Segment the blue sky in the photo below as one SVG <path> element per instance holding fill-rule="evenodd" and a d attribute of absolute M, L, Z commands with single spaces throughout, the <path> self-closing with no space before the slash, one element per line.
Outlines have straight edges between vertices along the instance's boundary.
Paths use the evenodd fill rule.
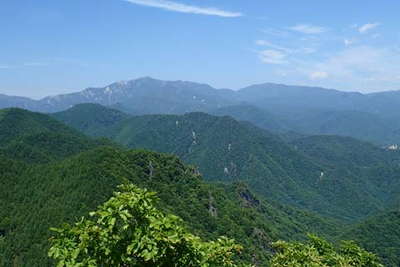
<path fill-rule="evenodd" d="M 104 86 L 112 82 L 146 76 L 169 80 L 187 80 L 208 83 L 214 87 L 235 89 L 256 83 L 271 82 L 329 87 L 342 90 L 368 92 L 400 89 L 400 31 L 398 15 L 400 10 L 400 1 L 396 0 L 340 0 L 332 1 L 310 0 L 275 0 L 196 0 L 2 0 L 0 4 L 0 93 L 38 98 L 48 95 L 78 91 L 91 86 Z"/>

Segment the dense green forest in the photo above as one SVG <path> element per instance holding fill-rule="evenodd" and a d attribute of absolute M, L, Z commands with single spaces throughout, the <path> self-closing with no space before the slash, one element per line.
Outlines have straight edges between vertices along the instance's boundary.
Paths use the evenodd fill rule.
<path fill-rule="evenodd" d="M 333 235 L 338 232 L 337 225 L 333 220 L 325 219 L 308 211 L 301 211 L 291 207 L 259 199 L 242 183 L 230 184 L 208 184 L 204 182 L 195 167 L 186 167 L 177 157 L 143 151 L 125 151 L 117 147 L 98 145 L 83 152 L 66 150 L 64 159 L 59 159 L 59 154 L 51 155 L 51 149 L 57 149 L 58 143 L 54 143 L 48 154 L 51 159 L 46 162 L 32 162 L 31 154 L 15 158 L 11 155 L 3 153 L 1 163 L 1 187 L 9 189 L 1 193 L 0 229 L 3 234 L 2 243 L 2 265 L 42 266 L 51 263 L 47 257 L 46 252 L 49 246 L 50 228 L 60 226 L 62 222 L 72 222 L 106 200 L 121 182 L 129 181 L 139 186 L 159 192 L 160 206 L 163 210 L 179 215 L 193 232 L 208 240 L 223 235 L 233 238 L 245 247 L 242 259 L 248 261 L 265 262 L 271 250 L 270 243 L 278 239 L 302 239 L 307 232 L 316 232 L 322 235 Z M 10 122 L 17 115 L 26 117 L 26 121 L 31 122 L 32 132 L 40 133 L 47 132 L 50 126 L 52 131 L 69 131 L 71 136 L 75 135 L 90 143 L 95 142 L 43 115 L 15 109 L 7 111 L 0 122 Z M 3 135 L 4 141 L 19 137 L 20 133 L 14 130 L 12 135 Z M 32 151 L 44 149 L 40 143 L 33 142 L 30 146 Z"/>
<path fill-rule="evenodd" d="M 279 195 L 292 189 L 285 186 L 294 184 L 302 195 L 307 196 L 309 188 L 319 188 L 308 181 L 299 184 L 292 182 L 308 176 L 307 171 L 315 171 L 318 178 L 322 168 L 327 168 L 335 162 L 335 156 L 323 157 L 310 152 L 313 148 L 304 140 L 298 143 L 286 143 L 276 136 L 247 124 L 242 124 L 228 117 L 215 117 L 200 113 L 183 116 L 146 116 L 125 119 L 123 114 L 115 113 L 120 120 L 113 126 L 113 120 L 97 118 L 93 120 L 91 115 L 80 116 L 80 122 L 74 126 L 95 130 L 98 124 L 100 136 L 117 131 L 119 138 L 126 134 L 129 140 L 142 140 L 141 146 L 122 142 L 117 138 L 113 140 L 135 148 L 145 148 L 144 144 L 152 144 L 151 150 L 174 153 L 187 162 L 192 163 L 190 155 L 205 155 L 201 159 L 218 169 L 213 177 L 196 166 L 184 164 L 177 156 L 142 150 L 128 150 L 104 139 L 92 139 L 46 115 L 18 109 L 9 109 L 0 111 L 0 170 L 0 181 L 2 188 L 8 188 L 0 193 L 0 266 L 50 266 L 54 262 L 46 256 L 50 247 L 51 227 L 61 227 L 64 222 L 74 223 L 111 197 L 119 184 L 129 182 L 141 188 L 155 191 L 160 199 L 156 207 L 163 212 L 175 214 L 183 219 L 184 228 L 208 242 L 222 236 L 232 238 L 244 248 L 238 259 L 242 263 L 252 263 L 261 266 L 267 265 L 275 250 L 272 243 L 278 240 L 305 240 L 307 233 L 315 233 L 332 241 L 351 238 L 356 240 L 371 251 L 378 253 L 389 266 L 399 264 L 396 252 L 399 234 L 394 231 L 390 241 L 373 238 L 399 225 L 395 220 L 387 219 L 387 227 L 375 231 L 374 217 L 368 218 L 363 211 L 348 218 L 342 214 L 351 214 L 351 209 L 346 210 L 344 204 L 336 217 L 331 209 L 332 217 L 317 209 L 299 209 L 307 206 L 280 200 Z M 250 177 L 259 163 L 268 162 L 268 167 L 258 171 L 271 174 L 262 178 L 264 189 L 271 183 L 272 190 L 279 190 L 276 194 L 268 195 L 257 189 L 257 184 L 239 175 L 235 176 L 219 171 L 218 159 L 242 161 L 243 154 L 228 152 L 247 148 L 251 150 L 245 154 L 253 164 L 239 169 Z M 388 171 L 388 181 L 395 185 L 395 168 L 396 156 L 366 144 L 366 150 L 376 156 L 369 155 L 344 166 L 346 172 L 358 165 L 356 175 L 362 175 L 365 168 L 377 162 L 388 165 L 376 166 L 376 173 L 386 166 L 392 166 L 392 172 Z M 346 142 L 339 140 L 340 146 L 328 146 L 327 150 L 332 149 L 345 156 Z M 396 197 L 393 190 L 393 197 L 377 203 L 376 211 L 383 210 L 388 200 Z M 184 127 L 168 134 L 168 130 L 180 126 Z M 169 151 L 174 145 L 182 150 Z M 220 154 L 214 146 L 219 147 L 225 152 Z M 221 135 L 206 136 L 213 131 Z M 153 130 L 146 129 L 151 125 L 155 126 Z M 203 180 L 201 173 L 206 175 L 207 180 Z M 130 123 L 137 120 L 135 128 Z M 118 131 L 127 127 L 130 131 Z M 182 136 L 173 133 L 185 132 Z M 181 148 L 178 144 L 188 144 Z M 379 191 L 371 191 L 372 196 Z M 317 195 L 309 195 L 312 200 Z"/>
<path fill-rule="evenodd" d="M 191 113 L 183 115 L 153 115 L 135 116 L 128 119 L 117 121 L 107 127 L 98 127 L 97 136 L 102 135 L 130 148 L 141 148 L 176 154 L 187 163 L 196 165 L 208 181 L 245 181 L 252 190 L 269 199 L 295 206 L 312 210 L 321 214 L 348 221 L 353 221 L 385 209 L 392 202 L 396 192 L 396 188 L 400 188 L 398 176 L 400 153 L 385 150 L 352 138 L 329 136 L 298 138 L 289 143 L 280 137 L 247 123 L 239 122 L 227 116 L 217 117 L 202 113 Z M 53 115 L 74 127 L 77 123 L 71 123 L 77 108 L 88 117 L 87 127 L 98 125 L 95 113 L 104 113 L 104 107 L 89 104 L 79 106 L 70 111 L 61 112 Z M 89 110 L 96 110 L 91 117 L 87 115 Z M 83 127 L 76 128 L 85 131 Z M 116 112 L 110 109 L 110 113 Z M 86 131 L 89 135 L 92 131 Z"/>
<path fill-rule="evenodd" d="M 144 148 L 179 155 L 185 162 L 197 165 L 200 171 L 208 181 L 244 182 L 262 197 L 270 202 L 287 204 L 316 212 L 327 218 L 335 218 L 336 224 L 339 220 L 341 232 L 347 232 L 343 225 L 360 223 L 376 213 L 398 206 L 400 189 L 399 176 L 399 152 L 387 150 L 353 138 L 336 136 L 306 136 L 294 133 L 278 136 L 259 129 L 248 123 L 236 121 L 229 117 L 216 117 L 201 113 L 193 113 L 182 116 L 164 115 L 137 116 L 118 121 L 113 125 L 108 125 L 107 130 L 99 126 L 97 135 L 109 137 L 119 143 L 132 148 Z M 393 253 L 383 248 L 389 243 L 379 242 L 367 248 L 378 252 L 387 259 L 386 263 L 394 265 L 397 261 Z M 68 110 L 54 115 L 57 119 L 67 116 L 74 121 Z M 88 104 L 91 109 L 101 109 L 104 113 L 104 107 Z M 87 105 L 79 105 L 78 109 L 87 110 Z M 92 125 L 92 119 L 88 117 L 88 125 Z M 396 240 L 391 245 L 400 246 Z M 358 238 L 357 240 L 366 244 L 365 240 Z M 343 240 L 347 235 L 340 235 Z M 379 235 L 379 231 L 373 234 Z M 227 166 L 228 172 L 224 171 Z"/>
<path fill-rule="evenodd" d="M 215 241 L 205 241 L 187 231 L 179 217 L 164 213 L 155 207 L 156 198 L 155 193 L 139 188 L 132 184 L 118 185 L 118 191 L 95 211 L 89 213 L 90 218 L 84 218 L 72 225 L 67 224 L 60 228 L 51 228 L 55 235 L 50 239 L 52 244 L 48 255 L 57 261 L 57 266 L 111 266 L 170 267 L 175 266 L 224 267 L 255 266 L 241 260 L 239 255 L 244 248 L 240 245 L 236 244 L 234 240 L 222 236 Z M 288 242 L 282 240 L 272 243 L 275 253 L 268 262 L 262 262 L 256 265 L 267 265 L 272 267 L 291 266 L 354 266 L 383 267 L 376 255 L 365 250 L 352 241 L 342 241 L 339 249 L 320 237 L 308 234 L 309 241 L 303 242 L 294 241 Z"/>

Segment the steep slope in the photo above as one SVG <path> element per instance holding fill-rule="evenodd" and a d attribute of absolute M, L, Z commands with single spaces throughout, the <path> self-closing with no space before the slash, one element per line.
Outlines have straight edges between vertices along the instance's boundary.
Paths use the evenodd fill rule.
<path fill-rule="evenodd" d="M 4 158 L 0 161 L 2 170 L 0 177 L 1 185 L 8 189 L 0 195 L 0 232 L 3 237 L 0 244 L 4 249 L 0 258 L 6 266 L 10 264 L 36 266 L 44 266 L 50 264 L 46 257 L 46 251 L 48 247 L 49 227 L 57 226 L 65 221 L 74 221 L 109 197 L 118 184 L 128 180 L 140 186 L 159 192 L 161 207 L 182 217 L 193 231 L 206 238 L 214 238 L 219 235 L 225 235 L 234 238 L 246 248 L 244 259 L 249 261 L 253 258 L 257 261 L 264 262 L 270 250 L 270 242 L 279 238 L 293 239 L 298 238 L 310 231 L 334 235 L 336 229 L 335 225 L 310 213 L 300 211 L 280 205 L 274 206 L 258 199 L 242 185 L 230 186 L 208 185 L 201 181 L 194 168 L 185 167 L 176 157 L 141 151 L 124 152 L 118 149 L 102 147 L 56 163 L 38 166 L 23 164 Z"/>
<path fill-rule="evenodd" d="M 359 162 L 346 168 L 341 166 L 340 152 L 329 162 L 319 160 L 332 152 L 327 150 L 320 156 L 312 156 L 303 151 L 297 150 L 293 144 L 287 144 L 278 137 L 247 123 L 241 123 L 229 117 L 217 117 L 201 113 L 191 113 L 182 116 L 174 115 L 158 115 L 136 116 L 123 121 L 108 129 L 104 134 L 120 144 L 133 148 L 142 148 L 175 154 L 188 163 L 197 165 L 205 178 L 211 181 L 245 181 L 253 190 L 269 199 L 319 212 L 323 214 L 347 220 L 362 218 L 379 210 L 383 210 L 393 194 L 385 190 L 384 182 L 388 185 L 395 183 L 396 168 L 388 162 L 383 162 L 380 166 L 377 161 L 369 162 L 368 169 Z M 375 152 L 386 152 L 369 144 L 364 144 L 368 147 L 373 147 Z M 379 175 L 383 170 L 388 177 Z"/>
<path fill-rule="evenodd" d="M 364 167 L 381 164 L 387 164 L 394 163 L 400 159 L 400 151 L 392 151 L 378 147 L 370 143 L 361 141 L 350 137 L 344 137 L 332 135 L 317 135 L 315 136 L 310 136 L 296 139 L 291 143 L 297 151 L 300 151 L 312 157 L 316 160 L 326 164 L 335 164 L 343 166 L 359 166 Z"/>
<path fill-rule="evenodd" d="M 368 192 L 376 198 L 385 207 L 396 205 L 400 188 L 400 151 L 393 151 L 380 148 L 368 143 L 357 140 L 352 138 L 335 136 L 312 136 L 294 140 L 292 144 L 296 150 L 309 156 L 313 161 L 325 166 L 323 180 L 331 179 L 332 172 L 342 174 L 342 179 L 349 178 L 349 184 L 356 188 L 361 192 Z"/>
<path fill-rule="evenodd" d="M 91 140 L 87 138 L 82 134 L 75 130 L 46 115 L 27 111 L 20 109 L 13 108 L 9 109 L 0 110 L 0 151 L 8 156 L 30 162 L 46 162 L 63 158 L 70 155 L 76 154 L 87 149 L 95 147 L 100 144 L 110 144 L 110 142 L 105 140 Z"/>
<path fill-rule="evenodd" d="M 381 256 L 386 266 L 400 266 L 400 211 L 396 210 L 393 210 L 371 217 L 359 224 L 354 226 L 349 230 L 340 235 L 339 238 L 344 237 L 353 239 L 367 249 Z"/>
<path fill-rule="evenodd" d="M 80 131 L 92 136 L 98 136 L 109 127 L 114 125 L 123 120 L 127 119 L 129 115 L 115 109 L 107 108 L 101 105 L 97 104 L 85 103 L 87 104 L 79 104 L 68 110 L 68 112 L 65 111 L 51 114 L 51 116 Z"/>
<path fill-rule="evenodd" d="M 0 195 L 0 266 L 46 266 L 51 264 L 46 255 L 50 233 L 49 227 L 58 226 L 63 222 L 71 222 L 93 209 L 109 197 L 118 184 L 128 181 L 159 193 L 161 208 L 178 215 L 184 219 L 188 227 L 196 233 L 206 238 L 214 238 L 220 235 L 225 235 L 234 238 L 246 248 L 243 260 L 263 263 L 270 254 L 270 242 L 278 238 L 293 239 L 301 239 L 306 232 L 316 232 L 322 235 L 333 236 L 337 234 L 338 224 L 306 211 L 302 211 L 274 202 L 266 202 L 256 196 L 243 184 L 226 185 L 222 184 L 205 184 L 195 167 L 186 167 L 177 157 L 144 151 L 127 151 L 114 147 L 104 147 L 46 115 L 15 109 L 0 111 L 1 146 L 6 147 L 17 139 L 21 150 L 39 149 L 43 155 L 50 155 L 48 161 L 32 160 L 31 154 L 14 154 L 0 148 L 0 184 L 2 189 Z M 32 129 L 28 137 L 43 136 L 43 143 L 27 142 L 27 129 Z M 55 153 L 59 144 L 70 144 L 59 153 Z M 50 138 L 49 132 L 55 136 L 54 140 Z"/>

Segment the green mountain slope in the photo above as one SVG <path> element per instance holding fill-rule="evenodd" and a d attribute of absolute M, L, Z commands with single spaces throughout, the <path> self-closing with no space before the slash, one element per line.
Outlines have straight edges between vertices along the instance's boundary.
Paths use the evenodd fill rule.
<path fill-rule="evenodd" d="M 49 227 L 58 225 L 64 221 L 74 221 L 109 197 L 118 184 L 123 183 L 126 179 L 138 185 L 158 192 L 163 208 L 182 217 L 193 231 L 206 238 L 214 238 L 219 235 L 226 235 L 235 239 L 246 247 L 245 259 L 250 260 L 250 255 L 255 253 L 257 260 L 264 261 L 270 250 L 269 243 L 278 238 L 292 239 L 300 238 L 308 231 L 334 235 L 336 228 L 335 224 L 311 214 L 280 205 L 274 206 L 258 199 L 243 185 L 229 186 L 208 185 L 201 181 L 194 168 L 185 167 L 176 157 L 147 152 L 124 152 L 117 149 L 104 147 L 93 150 L 59 162 L 46 165 L 35 166 L 22 164 L 5 159 L 2 167 L 1 182 L 3 187 L 10 189 L 1 194 L 0 232 L 5 233 L 2 246 L 6 249 L 1 257 L 7 265 L 14 261 L 17 265 L 43 266 L 47 261 L 45 252 L 48 246 Z"/>
<path fill-rule="evenodd" d="M 24 160 L 24 161 L 41 163 L 63 158 L 67 156 L 76 154 L 87 149 L 95 147 L 100 144 L 110 144 L 110 142 L 105 140 L 93 140 L 89 139 L 81 133 L 63 124 L 49 116 L 20 109 L 6 109 L 0 111 L 0 152 L 14 158 Z"/>
<path fill-rule="evenodd" d="M 31 160 L 31 155 L 12 155 L 0 150 L 0 186 L 8 190 L 2 190 L 0 196 L 0 266 L 51 266 L 46 254 L 49 245 L 50 227 L 57 227 L 63 222 L 73 222 L 109 198 L 118 184 L 129 181 L 141 187 L 156 191 L 161 199 L 160 208 L 180 216 L 191 230 L 206 239 L 224 235 L 234 238 L 245 247 L 243 261 L 264 263 L 271 252 L 270 243 L 280 237 L 289 240 L 303 238 L 305 233 L 314 232 L 327 236 L 333 236 L 337 234 L 339 224 L 310 213 L 272 202 L 266 202 L 256 196 L 243 184 L 239 183 L 231 185 L 205 183 L 194 167 L 186 166 L 175 156 L 143 151 L 127 151 L 114 147 L 99 146 L 90 139 L 78 134 L 84 144 L 88 143 L 94 146 L 80 146 L 80 153 L 73 155 L 69 152 L 52 157 L 50 161 L 37 163 Z M 54 135 L 63 131 L 65 135 L 57 136 L 58 142 L 67 142 L 68 137 L 76 132 L 44 115 L 24 111 L 16 110 L 17 116 L 8 110 L 2 113 L 1 121 L 6 120 L 9 124 L 0 124 L 1 130 L 4 125 L 12 125 L 12 117 L 19 121 L 14 122 L 18 127 L 13 129 L 13 133 L 16 137 L 25 135 L 23 122 L 27 121 L 34 132 L 41 133 L 51 129 Z M 41 147 L 43 152 L 52 155 L 55 147 Z M 14 140 L 10 135 L 4 139 L 3 147 Z M 74 143 L 78 149 L 81 143 Z M 20 147 L 25 146 L 25 138 Z"/>
<path fill-rule="evenodd" d="M 341 165 L 346 161 L 351 161 L 352 154 L 342 161 L 343 148 L 354 152 L 356 151 L 345 141 L 335 155 L 331 150 L 338 150 L 336 142 L 326 142 L 326 149 L 317 148 L 321 155 L 312 153 L 313 140 L 309 145 L 303 138 L 304 152 L 292 144 L 287 144 L 278 137 L 247 123 L 241 123 L 229 117 L 218 117 L 200 113 L 191 113 L 184 115 L 156 115 L 138 116 L 122 121 L 110 128 L 104 134 L 119 143 L 132 148 L 142 148 L 175 154 L 188 163 L 197 165 L 205 178 L 211 181 L 245 181 L 256 192 L 269 199 L 319 212 L 323 214 L 347 220 L 359 219 L 384 209 L 391 195 L 384 190 L 383 183 L 392 184 L 395 180 L 393 175 L 396 169 L 391 162 L 377 163 L 388 152 L 368 144 L 354 140 L 355 146 L 359 146 L 360 160 L 347 167 Z M 374 155 L 378 159 L 363 163 L 363 153 Z M 391 173 L 389 177 L 375 175 L 382 170 Z M 330 161 L 323 161 L 323 157 L 328 157 Z M 311 149 L 311 153 L 307 153 L 306 148 Z"/>
<path fill-rule="evenodd" d="M 304 154 L 325 167 L 323 181 L 329 180 L 334 173 L 339 174 L 335 176 L 349 179 L 347 184 L 353 186 L 357 192 L 362 192 L 374 196 L 381 207 L 391 207 L 397 204 L 400 190 L 400 152 L 383 149 L 375 146 L 371 144 L 347 137 L 333 136 L 312 136 L 295 140 L 291 143 L 297 151 Z"/>
<path fill-rule="evenodd" d="M 92 136 L 97 136 L 101 134 L 104 130 L 129 117 L 130 116 L 118 110 L 104 107 L 104 106 L 97 104 L 89 104 L 79 104 L 73 107 L 66 112 L 60 112 L 51 114 L 51 116 L 75 128 Z"/>
<path fill-rule="evenodd" d="M 354 226 L 349 230 L 339 236 L 342 237 L 350 238 L 355 240 L 364 247 L 380 255 L 387 266 L 400 266 L 400 212 L 398 211 L 390 211 L 371 217 L 359 224 Z"/>

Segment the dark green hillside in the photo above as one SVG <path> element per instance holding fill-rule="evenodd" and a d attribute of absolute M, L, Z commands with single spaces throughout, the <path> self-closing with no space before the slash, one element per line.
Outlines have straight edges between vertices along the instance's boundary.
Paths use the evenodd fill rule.
<path fill-rule="evenodd" d="M 48 247 L 49 227 L 56 226 L 65 221 L 74 221 L 109 197 L 115 186 L 128 180 L 140 186 L 159 192 L 162 208 L 181 216 L 193 231 L 206 238 L 214 238 L 220 235 L 225 235 L 234 238 L 246 248 L 244 259 L 250 260 L 254 252 L 257 259 L 263 262 L 268 254 L 270 242 L 279 238 L 291 239 L 300 238 L 308 231 L 334 235 L 336 228 L 334 224 L 309 213 L 282 206 L 275 207 L 258 199 L 243 185 L 229 186 L 208 185 L 204 183 L 193 168 L 184 166 L 176 157 L 141 151 L 124 152 L 117 149 L 104 147 L 93 150 L 59 162 L 40 166 L 28 165 L 5 159 L 1 160 L 2 164 L 1 183 L 7 190 L 0 195 L 0 229 L 4 236 L 1 244 L 4 249 L 1 259 L 7 267 L 12 261 L 19 266 L 43 266 L 48 263 L 46 252 Z"/>
<path fill-rule="evenodd" d="M 206 179 L 222 181 L 244 181 L 249 184 L 252 189 L 266 198 L 308 209 L 332 216 L 347 220 L 361 218 L 384 208 L 384 193 L 368 180 L 372 177 L 364 171 L 355 173 L 339 167 L 340 160 L 331 165 L 313 158 L 300 151 L 296 151 L 292 145 L 288 145 L 278 137 L 247 123 L 240 123 L 230 117 L 217 117 L 201 113 L 192 113 L 181 116 L 175 115 L 154 115 L 138 116 L 122 121 L 104 134 L 119 143 L 132 148 L 142 148 L 176 154 L 186 162 L 197 165 Z M 330 179 L 321 179 L 321 175 L 325 177 Z M 360 188 L 359 184 L 367 184 Z"/>
<path fill-rule="evenodd" d="M 361 141 L 350 137 L 343 137 L 331 135 L 320 135 L 316 136 L 311 136 L 297 139 L 291 142 L 295 149 L 304 153 L 323 163 L 329 164 L 333 164 L 344 166 L 359 166 L 363 167 L 380 164 L 387 164 L 394 163 L 396 159 L 400 159 L 400 152 L 396 151 L 390 151 L 376 146 L 370 143 Z"/>
<path fill-rule="evenodd" d="M 371 144 L 347 137 L 331 136 L 311 136 L 293 141 L 292 144 L 296 150 L 310 157 L 314 161 L 326 166 L 325 172 L 328 174 L 325 178 L 329 179 L 329 172 L 337 172 L 345 174 L 350 177 L 349 184 L 352 184 L 360 192 L 367 192 L 375 197 L 378 203 L 383 207 L 390 207 L 398 204 L 400 189 L 400 152 L 383 149 L 375 146 Z"/>
<path fill-rule="evenodd" d="M 270 254 L 270 242 L 280 238 L 289 240 L 303 238 L 305 233 L 314 232 L 327 236 L 334 236 L 338 231 L 339 224 L 305 211 L 301 211 L 275 202 L 265 202 L 256 196 L 242 183 L 230 185 L 204 183 L 195 167 L 186 166 L 174 156 L 142 151 L 126 151 L 113 147 L 99 147 L 99 143 L 84 136 L 45 115 L 17 109 L 1 111 L 0 126 L 2 130 L 2 148 L 0 152 L 0 186 L 8 190 L 2 190 L 0 196 L 0 265 L 33 266 L 44 266 L 49 264 L 46 254 L 50 234 L 49 227 L 58 225 L 65 221 L 72 222 L 107 199 L 120 183 L 130 181 L 137 185 L 158 192 L 162 209 L 176 214 L 183 218 L 191 230 L 205 238 L 214 238 L 223 234 L 234 238 L 246 248 L 243 259 L 248 261 L 252 259 L 263 263 Z"/>
<path fill-rule="evenodd" d="M 104 106 L 97 104 L 79 104 L 73 107 L 66 112 L 60 112 L 52 114 L 53 117 L 59 120 L 72 127 L 92 136 L 98 136 L 108 127 L 112 126 L 130 116 L 118 110 L 104 107 Z"/>
<path fill-rule="evenodd" d="M 82 134 L 71 128 L 46 115 L 41 114 L 19 109 L 6 109 L 0 111 L 0 150 L 5 154 L 13 158 L 31 162 L 41 163 L 63 158 L 97 146 L 101 144 L 111 144 L 111 142 L 104 140 L 93 140 L 89 139 Z"/>
<path fill-rule="evenodd" d="M 78 132 L 72 129 L 52 118 L 46 115 L 39 113 L 32 112 L 21 109 L 12 108 L 10 109 L 6 109 L 0 110 L 0 125 L 2 130 L 0 133 L 0 145 L 4 145 L 19 138 L 24 136 L 37 134 L 45 132 L 62 132 L 63 134 L 74 135 L 78 135 Z"/>
<path fill-rule="evenodd" d="M 400 212 L 398 211 L 390 211 L 372 217 L 353 227 L 339 236 L 344 237 L 354 239 L 367 249 L 380 255 L 387 266 L 400 266 Z"/>

